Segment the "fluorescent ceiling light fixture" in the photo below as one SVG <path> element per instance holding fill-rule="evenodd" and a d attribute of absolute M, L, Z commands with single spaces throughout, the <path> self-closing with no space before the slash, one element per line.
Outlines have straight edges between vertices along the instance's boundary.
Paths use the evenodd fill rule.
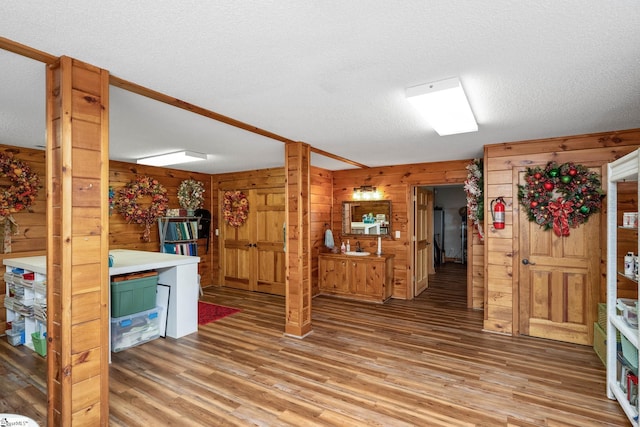
<path fill-rule="evenodd" d="M 426 118 L 429 123 L 440 136 L 478 131 L 478 127 L 472 111 L 459 79 L 453 78 L 411 87 L 406 89 L 406 97 Z"/>
<path fill-rule="evenodd" d="M 137 160 L 137 163 L 152 166 L 162 166 L 173 165 L 197 161 L 206 160 L 207 156 L 206 154 L 188 151 L 177 152 L 143 158 Z"/>

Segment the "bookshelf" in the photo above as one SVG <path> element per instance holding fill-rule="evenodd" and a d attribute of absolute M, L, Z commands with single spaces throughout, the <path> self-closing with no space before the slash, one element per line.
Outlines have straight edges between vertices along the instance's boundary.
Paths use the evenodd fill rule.
<path fill-rule="evenodd" d="M 198 239 L 199 217 L 192 216 L 182 217 L 177 216 L 175 217 L 164 217 L 158 218 L 158 225 L 160 245 L 160 252 L 182 255 L 193 256 L 198 256 L 198 246 L 197 241 Z"/>

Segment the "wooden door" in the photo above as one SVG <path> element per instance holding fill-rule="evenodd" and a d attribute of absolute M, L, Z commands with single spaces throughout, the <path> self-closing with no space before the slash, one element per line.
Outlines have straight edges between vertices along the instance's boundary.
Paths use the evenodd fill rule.
<path fill-rule="evenodd" d="M 221 221 L 221 237 L 223 244 L 221 257 L 220 258 L 223 269 L 223 285 L 232 288 L 247 290 L 253 290 L 253 286 L 252 282 L 254 281 L 252 263 L 252 249 L 254 242 L 254 238 L 256 231 L 257 217 L 252 210 L 255 203 L 255 190 L 244 192 L 247 197 L 249 207 L 249 211 L 246 222 L 242 225 L 238 227 L 229 226 L 225 221 Z M 224 199 L 224 192 L 220 192 L 220 200 Z"/>
<path fill-rule="evenodd" d="M 285 276 L 286 272 L 285 245 L 285 203 L 286 199 L 284 188 L 279 189 L 261 189 L 255 190 L 253 214 L 257 218 L 254 241 L 256 245 L 250 249 L 254 252 L 255 274 L 255 281 L 252 288 L 256 291 L 279 295 L 285 295 Z"/>
<path fill-rule="evenodd" d="M 414 214 L 414 266 L 415 272 L 414 297 L 423 292 L 428 286 L 428 274 L 435 273 L 433 247 L 431 244 L 433 240 L 433 192 L 424 188 L 416 187 L 415 191 Z"/>
<path fill-rule="evenodd" d="M 249 212 L 246 222 L 240 227 L 232 227 L 225 223 L 222 228 L 223 252 L 221 258 L 223 269 L 224 286 L 239 289 L 284 295 L 285 291 L 285 254 L 284 241 L 285 197 L 284 189 L 280 188 L 272 189 L 245 190 L 249 204 Z"/>
<path fill-rule="evenodd" d="M 519 321 L 519 330 L 521 334 L 579 344 L 593 345 L 593 324 L 595 315 L 599 282 L 600 248 L 600 214 L 592 214 L 588 221 L 577 228 L 571 228 L 569 236 L 559 237 L 551 230 L 544 231 L 534 222 L 529 221 L 523 209 L 519 209 Z M 520 173 L 519 183 L 524 183 L 524 173 Z"/>

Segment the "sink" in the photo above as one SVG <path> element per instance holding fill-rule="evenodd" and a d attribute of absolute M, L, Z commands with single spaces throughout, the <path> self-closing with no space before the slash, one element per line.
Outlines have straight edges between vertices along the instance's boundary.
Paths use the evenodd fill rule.
<path fill-rule="evenodd" d="M 370 252 L 360 252 L 352 251 L 348 251 L 344 253 L 347 255 L 354 256 L 367 256 L 371 254 Z"/>

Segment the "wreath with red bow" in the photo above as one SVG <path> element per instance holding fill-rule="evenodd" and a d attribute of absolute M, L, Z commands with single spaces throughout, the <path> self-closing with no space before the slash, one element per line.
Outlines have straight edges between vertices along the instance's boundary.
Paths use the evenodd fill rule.
<path fill-rule="evenodd" d="M 571 228 L 575 228 L 587 221 L 590 215 L 601 210 L 604 196 L 599 175 L 584 166 L 571 163 L 558 164 L 550 161 L 545 168 L 528 168 L 525 177 L 526 184 L 519 186 L 518 194 L 519 202 L 525 210 L 530 221 L 536 222 L 545 230 L 552 229 L 557 236 L 569 236 Z"/>

